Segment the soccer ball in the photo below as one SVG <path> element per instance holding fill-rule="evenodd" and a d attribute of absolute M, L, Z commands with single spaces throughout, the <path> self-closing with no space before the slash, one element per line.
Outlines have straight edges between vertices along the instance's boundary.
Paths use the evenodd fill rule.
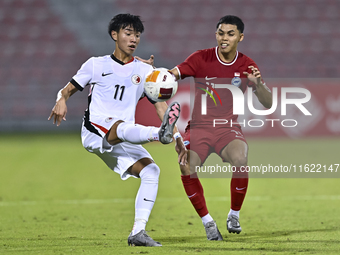
<path fill-rule="evenodd" d="M 144 85 L 144 91 L 147 97 L 153 101 L 156 102 L 163 102 L 172 98 L 175 94 L 177 92 L 178 84 L 173 75 L 165 68 L 155 68 L 151 73 L 147 75 Z"/>

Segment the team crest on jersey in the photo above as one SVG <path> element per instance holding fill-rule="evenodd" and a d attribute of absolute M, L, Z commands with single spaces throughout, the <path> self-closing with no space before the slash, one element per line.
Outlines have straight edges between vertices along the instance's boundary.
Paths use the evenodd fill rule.
<path fill-rule="evenodd" d="M 240 87 L 241 83 L 240 73 L 239 72 L 235 72 L 234 75 L 235 77 L 231 80 L 231 84 L 237 87 Z"/>
<path fill-rule="evenodd" d="M 131 78 L 132 83 L 136 85 L 139 85 L 140 84 L 142 80 L 140 75 L 136 74 L 134 74 Z"/>

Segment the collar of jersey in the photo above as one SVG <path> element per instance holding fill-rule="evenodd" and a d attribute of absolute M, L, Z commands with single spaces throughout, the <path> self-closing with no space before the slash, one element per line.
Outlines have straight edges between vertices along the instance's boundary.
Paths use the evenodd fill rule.
<path fill-rule="evenodd" d="M 233 61 L 229 63 L 223 62 L 220 58 L 218 54 L 218 45 L 215 49 L 216 56 L 218 60 L 221 64 L 229 66 L 230 65 L 234 64 L 236 61 L 238 57 L 238 51 L 236 51 L 236 55 Z"/>
<path fill-rule="evenodd" d="M 133 62 L 134 58 L 135 57 L 130 58 L 132 59 L 126 63 L 125 63 L 118 59 L 112 54 L 111 53 L 111 58 L 116 62 L 122 65 L 123 65 Z"/>

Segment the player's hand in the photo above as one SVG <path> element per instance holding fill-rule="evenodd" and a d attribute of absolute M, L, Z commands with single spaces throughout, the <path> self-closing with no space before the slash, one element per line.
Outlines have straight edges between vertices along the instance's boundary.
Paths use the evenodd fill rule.
<path fill-rule="evenodd" d="M 56 122 L 58 127 L 61 124 L 62 120 L 66 121 L 66 118 L 67 108 L 65 100 L 62 100 L 62 99 L 58 101 L 57 102 L 53 108 L 50 115 L 48 119 L 49 121 L 52 117 L 53 119 L 53 124 L 56 124 Z"/>
<path fill-rule="evenodd" d="M 262 80 L 261 82 L 262 77 L 260 72 L 257 67 L 252 66 L 248 66 L 249 70 L 250 68 L 252 72 L 251 73 L 245 72 L 243 72 L 244 76 L 245 74 L 249 80 L 257 85 L 258 85 L 262 84 Z"/>
<path fill-rule="evenodd" d="M 175 149 L 178 154 L 178 163 L 181 165 L 186 165 L 187 163 L 187 150 L 183 142 L 183 141 L 182 137 L 178 137 L 176 140 L 176 144 Z"/>
<path fill-rule="evenodd" d="M 154 55 L 151 55 L 149 59 L 147 60 L 141 58 L 137 56 L 135 56 L 136 59 L 152 66 L 154 66 Z"/>

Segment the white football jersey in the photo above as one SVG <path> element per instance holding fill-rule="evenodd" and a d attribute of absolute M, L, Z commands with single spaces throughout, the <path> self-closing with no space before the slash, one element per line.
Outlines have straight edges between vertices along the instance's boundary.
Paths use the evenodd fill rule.
<path fill-rule="evenodd" d="M 143 96 L 144 90 L 144 83 L 146 75 L 152 71 L 152 66 L 144 63 L 134 58 L 129 62 L 125 64 L 117 59 L 112 54 L 100 57 L 92 57 L 85 62 L 78 71 L 76 75 L 72 78 L 71 83 L 81 91 L 85 86 L 90 85 L 88 104 L 88 108 L 85 112 L 84 122 L 90 122 L 91 124 L 102 123 L 103 120 L 117 119 L 122 120 L 128 123 L 134 123 L 136 106 L 139 100 Z"/>

